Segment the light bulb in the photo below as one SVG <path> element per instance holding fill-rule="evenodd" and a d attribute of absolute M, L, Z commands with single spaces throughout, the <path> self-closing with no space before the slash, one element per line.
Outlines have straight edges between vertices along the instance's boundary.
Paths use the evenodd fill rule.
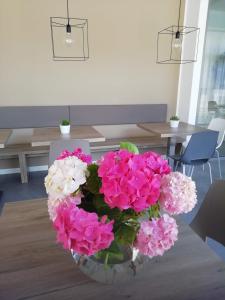
<path fill-rule="evenodd" d="M 181 48 L 182 47 L 182 43 L 181 39 L 174 39 L 173 43 L 173 47 L 176 48 Z"/>
<path fill-rule="evenodd" d="M 177 49 L 182 48 L 182 39 L 181 35 L 179 31 L 177 31 L 174 39 L 173 40 L 173 47 Z"/>
<path fill-rule="evenodd" d="M 74 41 L 72 38 L 71 34 L 72 32 L 70 23 L 69 25 L 69 21 L 68 19 L 68 23 L 66 27 L 66 34 L 65 43 L 68 47 L 73 46 L 71 45 L 75 42 Z"/>
<path fill-rule="evenodd" d="M 74 41 L 71 36 L 71 33 L 67 32 L 66 34 L 65 43 L 68 47 L 73 46 L 71 45 L 75 42 Z"/>

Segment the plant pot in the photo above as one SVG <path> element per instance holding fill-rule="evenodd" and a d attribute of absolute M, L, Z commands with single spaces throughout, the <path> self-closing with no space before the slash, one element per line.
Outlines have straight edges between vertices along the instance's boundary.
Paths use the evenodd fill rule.
<path fill-rule="evenodd" d="M 170 127 L 173 128 L 177 128 L 179 125 L 179 120 L 170 120 Z"/>
<path fill-rule="evenodd" d="M 60 125 L 60 130 L 62 135 L 68 135 L 70 132 L 70 125 Z"/>
<path fill-rule="evenodd" d="M 124 259 L 121 261 L 112 261 L 105 265 L 103 260 L 99 259 L 94 256 L 79 255 L 73 251 L 71 251 L 73 258 L 79 268 L 85 275 L 94 280 L 106 284 L 116 284 L 129 281 L 135 279 L 137 275 L 141 273 L 142 270 L 147 264 L 150 260 L 147 256 L 144 256 L 137 252 L 137 250 L 132 250 L 134 249 L 124 247 L 122 250 L 124 253 Z M 136 251 L 136 253 L 132 252 Z"/>

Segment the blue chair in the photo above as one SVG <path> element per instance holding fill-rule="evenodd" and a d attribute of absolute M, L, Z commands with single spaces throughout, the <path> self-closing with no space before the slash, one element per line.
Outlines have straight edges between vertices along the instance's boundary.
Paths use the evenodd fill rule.
<path fill-rule="evenodd" d="M 175 163 L 175 170 L 179 164 L 177 163 L 181 163 L 183 167 L 183 172 L 185 175 L 185 166 L 187 165 L 191 167 L 190 170 L 189 176 L 193 176 L 194 167 L 197 166 L 201 165 L 208 164 L 209 168 L 210 177 L 210 181 L 212 184 L 212 177 L 211 166 L 209 162 L 209 161 L 213 156 L 215 152 L 217 144 L 218 136 L 219 132 L 211 130 L 207 130 L 205 131 L 199 132 L 192 135 L 188 144 L 184 151 L 181 155 L 172 155 L 168 157 L 172 159 L 173 159 Z"/>
<path fill-rule="evenodd" d="M 203 241 L 206 241 L 208 245 L 212 247 L 214 251 L 216 251 L 221 257 L 225 258 L 225 248 L 222 246 L 225 246 L 225 195 L 225 180 L 218 180 L 213 183 L 210 187 L 198 212 L 194 219 L 190 225 L 193 230 L 201 237 Z"/>

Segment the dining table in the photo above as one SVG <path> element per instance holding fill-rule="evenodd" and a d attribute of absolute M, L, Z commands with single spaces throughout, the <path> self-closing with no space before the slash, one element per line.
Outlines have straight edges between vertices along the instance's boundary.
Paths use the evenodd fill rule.
<path fill-rule="evenodd" d="M 203 127 L 198 126 L 189 124 L 184 122 L 179 122 L 178 128 L 174 128 L 170 127 L 170 123 L 168 122 L 163 122 L 161 123 L 141 123 L 137 124 L 137 126 L 146 131 L 153 133 L 158 136 L 162 138 L 166 138 L 167 140 L 167 155 L 171 154 L 171 139 L 176 137 L 181 138 L 185 138 L 188 136 L 192 135 L 192 134 L 207 130 Z"/>
<path fill-rule="evenodd" d="M 98 131 L 92 126 L 73 126 L 72 128 L 71 126 L 70 134 L 64 134 L 66 135 L 61 134 L 59 127 L 52 127 L 34 128 L 31 137 L 31 144 L 33 147 L 36 146 L 49 146 L 53 141 L 61 139 L 82 139 L 86 140 L 90 142 L 103 142 L 105 141 L 105 137 Z"/>
<path fill-rule="evenodd" d="M 8 140 L 12 133 L 12 129 L 0 129 L 0 148 L 5 148 L 5 144 L 6 145 Z"/>
<path fill-rule="evenodd" d="M 179 230 L 178 240 L 173 247 L 162 256 L 148 259 L 143 270 L 136 274 L 131 281 L 108 285 L 96 282 L 83 274 L 73 260 L 70 252 L 63 249 L 56 241 L 56 234 L 49 219 L 46 198 L 6 203 L 0 218 L 0 300 L 52 300 L 68 300 L 72 299 L 87 300 L 103 299 L 108 300 L 123 300 L 127 299 L 136 300 L 213 300 L 225 300 L 225 264 L 191 229 L 181 218 L 177 218 Z"/>

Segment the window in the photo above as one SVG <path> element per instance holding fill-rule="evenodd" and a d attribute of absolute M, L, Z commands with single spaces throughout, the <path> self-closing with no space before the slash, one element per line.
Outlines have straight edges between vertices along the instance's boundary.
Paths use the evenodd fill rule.
<path fill-rule="evenodd" d="M 211 119 L 216 117 L 225 118 L 225 0 L 211 0 L 209 4 L 208 19 L 207 21 L 206 36 L 204 54 L 202 69 L 197 115 L 196 123 L 200 125 L 208 125 Z"/>

